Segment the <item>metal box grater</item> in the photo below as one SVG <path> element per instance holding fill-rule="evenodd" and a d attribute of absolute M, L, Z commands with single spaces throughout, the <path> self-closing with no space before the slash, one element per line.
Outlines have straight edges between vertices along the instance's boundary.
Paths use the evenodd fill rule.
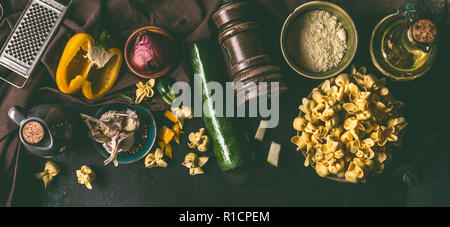
<path fill-rule="evenodd" d="M 6 78 L 0 74 L 0 79 L 18 88 L 23 88 L 40 59 L 55 32 L 62 21 L 67 9 L 71 5 L 71 0 L 66 1 L 46 0 L 31 0 L 25 9 L 12 31 L 0 52 L 0 64 L 10 70 L 16 73 L 15 77 L 21 78 Z"/>

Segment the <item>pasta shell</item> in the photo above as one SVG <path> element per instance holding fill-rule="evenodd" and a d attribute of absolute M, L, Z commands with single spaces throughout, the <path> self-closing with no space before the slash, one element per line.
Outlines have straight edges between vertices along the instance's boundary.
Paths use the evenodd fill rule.
<path fill-rule="evenodd" d="M 301 136 L 295 136 L 291 138 L 291 142 L 296 145 L 297 145 L 297 147 L 301 149 L 305 147 L 306 143 Z"/>
<path fill-rule="evenodd" d="M 305 114 L 304 116 L 305 120 L 310 121 L 308 122 L 312 121 L 312 118 L 310 114 Z"/>
<path fill-rule="evenodd" d="M 354 154 L 359 151 L 360 145 L 361 145 L 359 140 L 355 140 L 351 143 L 350 152 Z"/>
<path fill-rule="evenodd" d="M 359 158 L 354 158 L 353 160 L 353 164 L 354 163 L 358 166 L 356 167 L 363 168 L 365 167 L 365 163 L 363 159 Z"/>
<path fill-rule="evenodd" d="M 331 153 L 326 153 L 324 157 L 325 159 L 325 160 L 329 161 L 330 160 L 334 157 L 334 154 L 330 152 Z"/>
<path fill-rule="evenodd" d="M 360 92 L 358 97 L 362 99 L 363 99 L 367 100 L 369 97 L 371 93 L 372 92 L 366 91 L 364 92 Z"/>
<path fill-rule="evenodd" d="M 374 146 L 375 144 L 374 140 L 371 138 L 367 138 L 362 141 L 362 142 L 365 146 L 369 147 L 369 148 Z"/>
<path fill-rule="evenodd" d="M 338 173 L 338 169 L 335 165 L 332 165 L 328 166 L 328 171 L 332 174 L 337 174 Z"/>
<path fill-rule="evenodd" d="M 385 96 L 389 94 L 389 92 L 388 88 L 384 87 L 383 87 L 379 89 L 379 93 L 381 96 Z"/>
<path fill-rule="evenodd" d="M 358 111 L 358 107 L 355 104 L 351 103 L 345 103 L 341 106 L 350 114 L 353 114 L 357 112 Z"/>
<path fill-rule="evenodd" d="M 389 133 L 388 140 L 391 141 L 397 141 L 398 140 L 398 136 L 392 133 L 390 135 Z"/>
<path fill-rule="evenodd" d="M 302 132 L 302 136 L 301 134 L 302 139 L 307 143 L 310 143 L 311 141 L 311 136 L 310 134 L 306 132 Z"/>
<path fill-rule="evenodd" d="M 337 121 L 336 122 L 335 118 L 330 118 L 329 120 L 325 121 L 325 127 L 329 129 L 331 129 L 335 126 Z"/>
<path fill-rule="evenodd" d="M 312 134 L 316 129 L 317 131 L 317 127 L 315 126 L 310 122 L 309 121 L 304 129 L 305 132 L 310 133 Z"/>
<path fill-rule="evenodd" d="M 321 152 L 325 154 L 329 153 L 330 152 L 331 152 L 326 144 L 324 144 L 320 146 L 320 152 Z"/>
<path fill-rule="evenodd" d="M 293 124 L 293 128 L 299 131 L 302 131 L 305 127 L 307 122 L 306 121 L 303 117 L 296 117 L 294 120 Z"/>
<path fill-rule="evenodd" d="M 310 113 L 310 110 L 304 105 L 300 105 L 299 108 L 303 113 L 308 114 Z"/>
<path fill-rule="evenodd" d="M 355 175 L 356 173 L 356 177 L 360 179 L 364 177 L 364 173 L 362 169 L 358 167 L 357 168 Z"/>
<path fill-rule="evenodd" d="M 325 94 L 329 94 L 330 88 L 331 88 L 331 84 L 330 80 L 326 80 L 326 82 L 325 80 L 321 87 L 321 89 Z"/>
<path fill-rule="evenodd" d="M 336 97 L 337 92 L 338 94 L 339 88 L 339 87 L 335 85 L 333 85 L 329 90 L 328 96 L 332 97 Z"/>
<path fill-rule="evenodd" d="M 328 129 L 325 127 L 321 126 L 320 125 L 316 131 L 315 130 L 316 137 L 320 139 L 324 139 L 328 134 Z"/>
<path fill-rule="evenodd" d="M 387 124 L 389 128 L 390 127 L 394 127 L 400 124 L 404 124 L 405 122 L 405 118 L 402 117 L 398 118 L 390 119 Z"/>
<path fill-rule="evenodd" d="M 342 132 L 343 134 L 343 129 L 342 127 L 338 127 L 336 128 L 332 128 L 331 131 L 331 135 L 333 138 L 337 138 L 340 139 Z"/>
<path fill-rule="evenodd" d="M 333 156 L 332 158 L 330 158 L 327 162 L 328 166 L 333 165 L 335 164 L 336 160 Z"/>
<path fill-rule="evenodd" d="M 357 178 L 355 172 L 351 171 L 346 171 L 345 174 L 345 180 L 348 182 L 353 183 L 357 183 Z"/>
<path fill-rule="evenodd" d="M 351 118 L 347 118 L 344 122 L 344 126 L 343 124 L 344 129 L 349 130 L 356 128 L 356 127 L 358 123 L 358 121 L 356 117 L 349 117 Z"/>
<path fill-rule="evenodd" d="M 369 160 L 374 158 L 375 154 L 373 150 L 370 148 L 368 148 L 364 157 Z"/>
<path fill-rule="evenodd" d="M 377 159 L 379 163 L 383 163 L 387 158 L 386 153 L 384 152 L 381 152 L 377 153 Z"/>
<path fill-rule="evenodd" d="M 343 99 L 344 93 L 345 88 L 344 87 L 340 87 L 338 91 L 335 95 L 336 96 L 334 96 L 337 101 L 341 101 Z"/>
<path fill-rule="evenodd" d="M 327 104 L 325 104 L 325 109 L 323 110 L 323 114 L 327 116 L 333 116 L 335 114 L 334 110 L 331 105 Z"/>
<path fill-rule="evenodd" d="M 364 84 L 365 88 L 369 89 L 373 87 L 373 86 L 376 82 L 376 80 L 374 76 L 370 74 L 365 77 L 364 78 Z"/>
<path fill-rule="evenodd" d="M 325 176 L 329 175 L 328 167 L 325 165 L 321 164 L 317 164 L 315 168 L 316 168 L 316 170 L 317 174 L 321 177 L 327 177 Z"/>
<path fill-rule="evenodd" d="M 310 157 L 309 153 L 305 159 L 304 166 L 307 167 L 309 166 L 310 162 L 309 161 Z"/>
<path fill-rule="evenodd" d="M 360 120 L 369 120 L 367 119 L 371 118 L 372 114 L 371 116 L 371 112 L 366 110 L 367 111 L 364 111 L 360 113 L 357 114 L 357 119 Z"/>
<path fill-rule="evenodd" d="M 320 103 L 317 105 L 312 109 L 313 113 L 315 112 L 316 113 L 321 113 L 325 110 L 326 106 L 324 103 Z"/>
<path fill-rule="evenodd" d="M 342 143 L 353 141 L 353 136 L 350 131 L 345 131 L 341 136 L 341 142 L 344 142 Z"/>
<path fill-rule="evenodd" d="M 356 74 L 357 72 L 357 71 L 354 65 L 351 65 L 350 70 L 351 74 Z"/>
<path fill-rule="evenodd" d="M 345 74 L 340 74 L 340 75 L 336 77 L 335 82 L 336 85 L 340 87 L 344 87 L 345 85 L 350 83 L 350 80 L 349 75 L 344 73 Z"/>
<path fill-rule="evenodd" d="M 334 152 L 334 157 L 337 159 L 342 159 L 344 156 L 345 155 L 343 149 L 340 149 Z"/>
<path fill-rule="evenodd" d="M 312 97 L 312 98 L 315 102 L 320 104 L 324 102 L 323 98 L 322 98 L 323 96 L 320 90 L 315 90 L 314 92 L 313 90 Z"/>
<path fill-rule="evenodd" d="M 366 67 L 360 67 L 360 69 L 358 71 L 359 74 L 366 75 L 367 74 L 367 70 Z"/>
<path fill-rule="evenodd" d="M 337 167 L 338 171 L 339 172 L 343 171 L 345 166 L 345 164 L 344 160 L 338 160 L 340 161 L 336 162 L 335 166 Z"/>
<path fill-rule="evenodd" d="M 330 152 L 333 152 L 337 150 L 339 146 L 340 143 L 336 141 L 335 141 L 329 137 L 328 136 L 327 145 L 327 146 Z"/>
<path fill-rule="evenodd" d="M 365 155 L 365 154 L 362 150 L 358 150 L 357 152 L 356 150 L 355 156 L 359 158 L 363 158 Z"/>
<path fill-rule="evenodd" d="M 316 152 L 314 155 L 315 161 L 318 162 L 324 159 L 324 156 L 322 152 Z"/>
<path fill-rule="evenodd" d="M 347 170 L 349 172 L 354 172 L 356 170 L 356 166 L 357 166 L 352 160 L 352 163 L 351 161 Z"/>
<path fill-rule="evenodd" d="M 369 104 L 367 100 L 361 99 L 356 99 L 355 102 L 356 107 L 357 105 L 358 110 L 365 111 L 363 110 L 367 110 Z"/>
<path fill-rule="evenodd" d="M 317 103 L 316 104 L 314 100 L 310 100 L 306 99 L 308 100 L 306 104 L 306 107 L 310 110 L 311 110 L 315 107 Z"/>

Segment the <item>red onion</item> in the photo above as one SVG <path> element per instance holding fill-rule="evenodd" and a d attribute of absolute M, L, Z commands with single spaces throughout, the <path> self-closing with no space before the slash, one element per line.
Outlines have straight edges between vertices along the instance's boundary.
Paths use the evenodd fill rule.
<path fill-rule="evenodd" d="M 153 35 L 148 31 L 143 31 L 138 34 L 131 56 L 131 63 L 136 70 L 142 72 L 157 72 L 167 65 L 168 54 L 169 48 L 167 48 L 168 40 L 164 40 L 160 37 Z"/>

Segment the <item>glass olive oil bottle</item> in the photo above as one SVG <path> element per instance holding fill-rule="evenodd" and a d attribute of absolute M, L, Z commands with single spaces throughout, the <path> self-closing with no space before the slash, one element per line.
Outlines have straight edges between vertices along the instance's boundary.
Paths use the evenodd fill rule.
<path fill-rule="evenodd" d="M 370 46 L 371 57 L 374 64 L 382 73 L 396 80 L 412 80 L 424 74 L 430 69 L 437 52 L 436 35 L 437 32 L 436 27 L 432 21 L 424 18 L 420 18 L 416 16 L 416 11 L 412 4 L 407 4 L 404 9 L 397 10 L 397 13 L 389 15 L 379 22 L 375 28 L 372 35 Z"/>

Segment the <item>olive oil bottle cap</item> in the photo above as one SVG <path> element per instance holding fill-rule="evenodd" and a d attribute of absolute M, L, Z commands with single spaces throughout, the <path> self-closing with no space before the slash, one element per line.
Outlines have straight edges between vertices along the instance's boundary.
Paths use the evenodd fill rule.
<path fill-rule="evenodd" d="M 435 38 L 437 32 L 436 27 L 433 22 L 427 19 L 421 19 L 414 22 L 411 26 L 411 32 L 414 39 L 415 40 L 420 43 L 428 43 L 432 42 Z"/>

